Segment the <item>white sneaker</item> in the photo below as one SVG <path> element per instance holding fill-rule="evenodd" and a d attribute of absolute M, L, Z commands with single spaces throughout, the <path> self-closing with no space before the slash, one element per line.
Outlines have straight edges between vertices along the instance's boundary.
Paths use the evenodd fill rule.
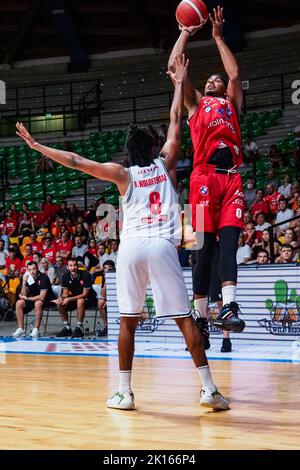
<path fill-rule="evenodd" d="M 216 410 L 225 410 L 229 409 L 229 401 L 221 395 L 221 394 L 217 389 L 213 392 L 202 389 L 200 393 L 200 405 L 204 407 L 211 408 L 212 408 Z"/>
<path fill-rule="evenodd" d="M 113 408 L 126 410 L 135 409 L 134 396 L 133 392 L 122 394 L 120 392 L 116 391 L 114 395 L 110 398 L 108 399 L 106 403 L 108 408 Z"/>
<path fill-rule="evenodd" d="M 22 337 L 25 335 L 25 331 L 21 328 L 17 328 L 17 329 L 12 335 L 13 338 L 17 338 Z"/>
<path fill-rule="evenodd" d="M 33 329 L 29 336 L 32 338 L 38 338 L 39 336 L 39 332 L 38 328 L 33 328 Z"/>

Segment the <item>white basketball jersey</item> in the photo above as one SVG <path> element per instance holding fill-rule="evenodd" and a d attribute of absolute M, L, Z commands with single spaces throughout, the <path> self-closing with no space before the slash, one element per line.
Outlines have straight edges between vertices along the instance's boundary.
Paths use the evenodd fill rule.
<path fill-rule="evenodd" d="M 122 201 L 123 211 L 123 226 L 121 236 L 121 240 L 136 238 L 163 238 L 168 240 L 175 245 L 180 245 L 182 237 L 182 227 L 180 209 L 177 192 L 161 157 L 155 159 L 153 164 L 147 167 L 134 166 L 129 168 L 129 172 L 131 180 L 129 187 Z"/>

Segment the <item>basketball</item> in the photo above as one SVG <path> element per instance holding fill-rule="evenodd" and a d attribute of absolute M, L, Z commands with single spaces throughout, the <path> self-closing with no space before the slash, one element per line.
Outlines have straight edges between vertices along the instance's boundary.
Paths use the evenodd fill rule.
<path fill-rule="evenodd" d="M 179 4 L 176 10 L 176 16 L 177 22 L 186 27 L 197 26 L 206 21 L 208 17 L 208 11 L 206 6 L 204 2 L 200 0 L 182 0 Z"/>

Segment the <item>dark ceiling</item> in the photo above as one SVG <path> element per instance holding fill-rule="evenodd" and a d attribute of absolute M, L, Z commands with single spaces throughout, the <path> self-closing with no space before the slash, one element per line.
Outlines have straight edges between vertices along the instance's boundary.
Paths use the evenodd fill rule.
<path fill-rule="evenodd" d="M 178 34 L 175 18 L 175 9 L 180 0 L 15 0 L 0 0 L 0 63 L 7 63 L 11 65 L 18 60 L 34 59 L 58 56 L 70 56 L 70 62 L 86 63 L 88 54 L 136 48 L 153 47 L 166 50 L 171 47 Z M 299 0 L 206 0 L 209 9 L 218 4 L 224 5 L 228 38 L 240 40 L 245 32 L 276 27 L 285 27 L 300 23 L 300 15 Z M 206 25 L 204 29 L 197 35 L 197 39 L 210 39 L 210 28 Z"/>

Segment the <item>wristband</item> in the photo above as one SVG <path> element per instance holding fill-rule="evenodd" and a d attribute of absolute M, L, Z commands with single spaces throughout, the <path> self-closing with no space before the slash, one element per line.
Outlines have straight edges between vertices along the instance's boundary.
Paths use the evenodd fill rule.
<path fill-rule="evenodd" d="M 191 38 L 192 34 L 189 30 L 185 29 L 182 30 L 189 33 L 188 34 L 190 35 Z"/>

